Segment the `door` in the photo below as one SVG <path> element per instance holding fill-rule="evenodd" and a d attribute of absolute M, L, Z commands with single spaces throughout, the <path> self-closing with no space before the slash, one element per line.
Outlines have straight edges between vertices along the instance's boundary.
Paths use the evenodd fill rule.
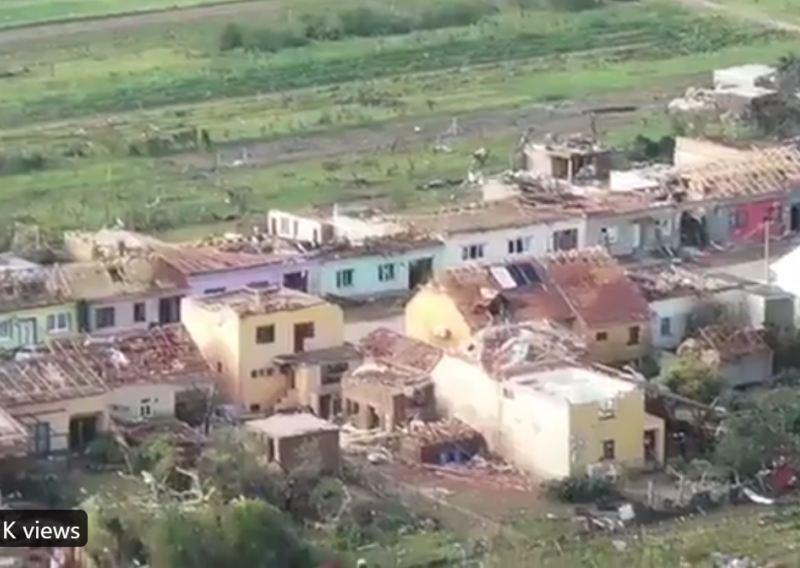
<path fill-rule="evenodd" d="M 172 323 L 176 323 L 180 321 L 180 297 L 170 297 L 168 298 L 163 298 L 159 300 L 158 320 L 160 325 Z"/>
<path fill-rule="evenodd" d="M 408 289 L 413 290 L 429 281 L 433 273 L 433 257 L 427 257 L 412 261 L 409 264 L 408 279 Z"/>
<path fill-rule="evenodd" d="M 299 323 L 294 325 L 294 353 L 305 352 L 305 340 L 310 339 L 314 337 L 314 324 L 311 322 L 306 322 L 304 323 Z"/>
<path fill-rule="evenodd" d="M 50 453 L 51 447 L 50 426 L 48 422 L 37 422 L 29 427 L 32 449 L 33 453 L 39 455 L 46 455 Z"/>
<path fill-rule="evenodd" d="M 796 232 L 800 231 L 800 205 L 792 205 L 790 209 L 790 232 Z"/>
<path fill-rule="evenodd" d="M 657 461 L 656 430 L 651 429 L 644 432 L 644 436 L 643 447 L 645 462 L 653 462 Z"/>
<path fill-rule="evenodd" d="M 37 329 L 37 323 L 35 318 L 23 318 L 18 320 L 17 325 L 17 336 L 19 339 L 19 346 L 30 346 L 38 344 Z"/>

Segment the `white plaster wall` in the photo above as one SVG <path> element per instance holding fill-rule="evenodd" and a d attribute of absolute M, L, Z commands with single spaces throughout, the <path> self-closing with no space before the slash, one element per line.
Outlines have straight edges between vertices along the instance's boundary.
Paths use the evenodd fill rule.
<path fill-rule="evenodd" d="M 108 396 L 109 408 L 114 412 L 135 417 L 141 416 L 140 410 L 144 400 L 149 399 L 148 403 L 152 411 L 152 416 L 174 416 L 176 387 L 164 384 L 158 385 L 127 385 L 113 389 Z"/>
<path fill-rule="evenodd" d="M 581 220 L 572 220 L 547 224 L 533 225 L 526 227 L 449 235 L 446 240 L 445 245 L 443 268 L 447 269 L 470 264 L 487 264 L 498 263 L 510 260 L 516 257 L 537 256 L 542 256 L 552 251 L 552 236 L 555 231 L 570 229 L 578 229 L 578 249 L 585 248 L 585 223 Z M 484 258 L 466 261 L 462 260 L 462 247 L 475 244 L 484 244 Z M 508 241 L 526 237 L 531 240 L 529 250 L 521 254 L 509 255 L 508 250 Z"/>

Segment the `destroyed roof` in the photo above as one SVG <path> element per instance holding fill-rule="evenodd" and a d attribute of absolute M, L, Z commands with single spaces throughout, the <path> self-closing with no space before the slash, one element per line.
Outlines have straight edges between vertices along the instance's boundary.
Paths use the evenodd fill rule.
<path fill-rule="evenodd" d="M 0 271 L 0 313 L 6 313 L 20 310 L 31 309 L 70 302 L 72 298 L 68 296 L 60 285 L 55 271 L 51 268 L 37 268 L 9 271 Z"/>
<path fill-rule="evenodd" d="M 488 231 L 506 228 L 521 227 L 581 217 L 581 211 L 566 209 L 559 204 L 534 204 L 524 202 L 517 197 L 482 203 L 476 203 L 465 206 L 445 209 L 429 214 L 406 215 L 401 220 L 415 230 L 435 234 L 453 234 Z"/>
<path fill-rule="evenodd" d="M 74 366 L 86 372 L 90 370 L 109 388 L 133 384 L 171 383 L 185 385 L 203 385 L 213 382 L 216 375 L 204 359 L 199 349 L 182 325 L 176 324 L 129 332 L 107 337 L 64 339 L 51 342 L 50 351 L 54 357 L 72 362 Z"/>
<path fill-rule="evenodd" d="M 602 247 L 549 254 L 544 260 L 549 278 L 558 288 L 575 317 L 592 327 L 637 322 L 650 322 L 649 306 L 639 289 L 628 278 L 624 270 Z"/>
<path fill-rule="evenodd" d="M 67 296 L 87 300 L 96 300 L 117 297 L 145 295 L 152 292 L 176 290 L 182 287 L 182 283 L 173 279 L 158 270 L 159 264 L 143 257 L 125 257 L 110 261 L 101 261 L 74 263 L 53 267 L 59 285 Z"/>
<path fill-rule="evenodd" d="M 485 328 L 474 335 L 474 346 L 469 353 L 477 358 L 483 367 L 491 375 L 510 373 L 514 369 L 545 361 L 579 360 L 586 355 L 586 343 L 569 330 L 546 321 L 521 324 L 502 324 Z"/>
<path fill-rule="evenodd" d="M 205 247 L 196 247 L 185 246 L 181 247 L 163 247 L 158 251 L 158 255 L 161 260 L 176 270 L 185 277 L 266 266 L 299 262 L 305 260 L 301 254 L 253 254 L 241 252 L 227 252 Z"/>
<path fill-rule="evenodd" d="M 412 446 L 421 447 L 459 442 L 481 438 L 481 434 L 463 422 L 453 418 L 434 421 L 411 420 L 404 434 L 404 442 Z"/>
<path fill-rule="evenodd" d="M 800 150 L 786 146 L 781 146 L 746 152 L 740 157 L 681 168 L 670 181 L 671 189 L 685 192 L 689 201 L 702 201 L 748 197 L 778 193 L 800 188 Z"/>
<path fill-rule="evenodd" d="M 323 298 L 294 289 L 278 286 L 266 286 L 264 287 L 250 287 L 192 299 L 191 301 L 208 310 L 229 310 L 241 317 L 298 310 L 325 304 L 326 302 Z"/>
<path fill-rule="evenodd" d="M 575 134 L 567 136 L 562 136 L 554 134 L 550 134 L 543 141 L 532 141 L 527 144 L 528 148 L 534 150 L 543 150 L 549 153 L 566 154 L 582 154 L 587 155 L 592 154 L 603 153 L 611 151 L 609 147 L 593 137 L 580 134 Z"/>
<path fill-rule="evenodd" d="M 702 295 L 743 288 L 745 285 L 723 276 L 716 277 L 710 274 L 701 274 L 673 266 L 648 268 L 640 267 L 627 269 L 627 277 L 636 285 L 647 301 L 652 302 L 672 298 Z"/>
<path fill-rule="evenodd" d="M 428 234 L 407 231 L 394 234 L 376 237 L 368 237 L 358 241 L 341 240 L 322 245 L 314 255 L 326 260 L 337 259 L 356 258 L 365 256 L 401 254 L 422 249 L 438 247 L 442 245 L 442 239 Z"/>
<path fill-rule="evenodd" d="M 363 337 L 359 346 L 364 356 L 372 359 L 377 362 L 419 373 L 429 373 L 434 369 L 441 359 L 443 354 L 441 350 L 428 344 L 385 328 L 378 328 Z"/>
<path fill-rule="evenodd" d="M 210 234 L 198 240 L 188 243 L 184 243 L 183 246 L 192 248 L 209 249 L 227 253 L 260 254 L 268 255 L 275 254 L 296 254 L 304 252 L 295 242 L 262 232 L 255 232 L 249 235 L 238 233 Z"/>
<path fill-rule="evenodd" d="M 649 321 L 649 308 L 638 288 L 627 278 L 623 268 L 603 249 L 597 248 L 551 254 L 541 259 L 527 258 L 491 266 L 473 266 L 446 271 L 435 283 L 452 298 L 457 308 L 473 331 L 501 321 L 521 323 L 538 320 L 546 320 L 569 325 L 576 320 L 581 320 L 590 327 L 637 322 Z"/>
<path fill-rule="evenodd" d="M 18 421 L 2 408 L 0 408 L 0 457 L 9 457 L 13 455 L 22 455 L 28 453 L 29 434 L 27 429 Z"/>
<path fill-rule="evenodd" d="M 279 364 L 296 365 L 319 365 L 344 362 L 359 359 L 361 355 L 358 349 L 352 343 L 345 343 L 340 346 L 309 350 L 298 353 L 275 356 L 274 361 Z"/>
<path fill-rule="evenodd" d="M 537 259 L 526 258 L 490 266 L 478 265 L 448 270 L 440 274 L 434 284 L 450 296 L 467 323 L 474 332 L 495 322 L 497 309 L 501 309 L 505 318 L 516 323 L 540 319 L 550 319 L 556 321 L 569 320 L 573 314 L 563 297 L 550 279 L 548 273 Z"/>
<path fill-rule="evenodd" d="M 722 361 L 733 361 L 745 357 L 770 352 L 771 348 L 767 344 L 764 330 L 746 326 L 720 324 L 707 326 L 698 330 L 698 338 L 704 348 L 716 351 Z"/>
<path fill-rule="evenodd" d="M 415 390 L 431 385 L 432 381 L 429 371 L 397 365 L 385 360 L 367 360 L 343 376 L 343 388 L 347 389 L 355 386 L 376 389 L 396 395 L 400 394 L 406 396 Z"/>

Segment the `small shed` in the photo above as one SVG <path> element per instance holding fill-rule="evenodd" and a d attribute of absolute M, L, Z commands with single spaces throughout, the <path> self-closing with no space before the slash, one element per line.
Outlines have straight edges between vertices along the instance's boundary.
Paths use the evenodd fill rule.
<path fill-rule="evenodd" d="M 299 412 L 300 413 L 279 413 L 265 418 L 248 421 L 244 424 L 245 430 L 266 444 L 269 461 L 275 461 L 287 470 L 305 466 L 319 467 L 323 471 L 331 471 L 337 469 L 340 461 L 340 428 L 335 425 L 312 414 Z"/>

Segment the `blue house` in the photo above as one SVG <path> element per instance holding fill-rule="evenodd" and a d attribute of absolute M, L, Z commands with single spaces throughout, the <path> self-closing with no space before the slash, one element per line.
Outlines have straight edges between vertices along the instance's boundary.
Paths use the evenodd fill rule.
<path fill-rule="evenodd" d="M 404 294 L 427 282 L 443 265 L 444 246 L 442 241 L 428 236 L 420 237 L 409 234 L 395 234 L 390 236 L 367 238 L 355 244 L 345 243 L 331 245 L 320 250 L 319 287 L 320 294 L 343 298 L 362 299 L 376 298 Z"/>

